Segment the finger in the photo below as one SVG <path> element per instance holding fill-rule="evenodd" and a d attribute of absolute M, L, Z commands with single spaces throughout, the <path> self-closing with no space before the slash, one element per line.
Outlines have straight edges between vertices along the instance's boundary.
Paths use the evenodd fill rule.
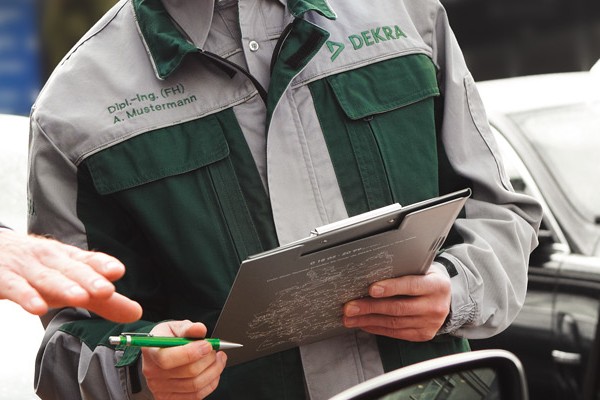
<path fill-rule="evenodd" d="M 213 350 L 211 345 L 208 342 L 199 340 L 182 346 L 158 349 L 154 348 L 143 349 L 144 354 L 151 358 L 152 362 L 157 365 L 157 367 L 163 370 L 169 370 L 199 362 L 202 360 L 205 367 L 213 360 L 209 356 Z"/>
<path fill-rule="evenodd" d="M 172 325 L 173 333 L 178 337 L 199 338 L 204 338 L 206 334 L 207 330 L 205 325 L 199 322 L 183 321 L 183 323 L 176 323 Z"/>
<path fill-rule="evenodd" d="M 413 328 L 409 328 L 397 330 L 387 328 L 379 327 L 367 327 L 361 329 L 364 331 L 376 335 L 385 336 L 397 339 L 414 342 L 423 342 L 428 341 L 434 338 L 438 330 L 425 330 Z"/>
<path fill-rule="evenodd" d="M 440 291 L 447 292 L 450 290 L 450 279 L 447 275 L 441 274 L 438 270 L 430 268 L 428 272 L 424 275 L 409 275 L 385 280 L 377 282 L 371 285 L 369 289 L 369 296 L 376 298 L 398 296 L 419 296 L 431 293 L 435 293 Z"/>
<path fill-rule="evenodd" d="M 113 284 L 93 267 L 87 263 L 71 257 L 72 254 L 83 260 L 95 260 L 99 257 L 91 253 L 55 242 L 48 246 L 46 245 L 37 247 L 35 251 L 35 255 L 38 261 L 47 268 L 56 270 L 88 292 L 91 296 L 98 297 L 107 297 L 111 296 L 115 289 Z M 28 265 L 25 270 L 32 270 Z"/>
<path fill-rule="evenodd" d="M 72 306 L 85 308 L 96 314 L 106 319 L 116 322 L 124 323 L 138 321 L 142 316 L 142 307 L 136 302 L 116 292 L 106 299 L 102 298 L 89 297 L 86 301 L 80 302 L 68 301 L 71 304 L 66 304 L 64 298 L 53 299 L 48 301 L 49 306 L 54 308 Z"/>
<path fill-rule="evenodd" d="M 223 360 L 224 354 L 219 355 L 214 351 L 210 356 L 210 363 L 208 363 L 196 374 L 190 377 L 182 378 L 184 377 L 178 378 L 160 379 L 160 382 L 154 386 L 157 392 L 161 392 L 167 390 L 176 393 L 196 393 L 202 391 L 205 387 L 209 387 L 216 379 L 217 383 L 225 365 L 225 361 Z M 173 371 L 167 371 L 170 373 Z"/>
<path fill-rule="evenodd" d="M 177 320 L 175 321 L 170 321 L 158 324 L 152 329 L 151 333 L 157 336 L 165 336 L 186 337 L 203 338 L 206 333 L 206 328 L 204 324 L 197 322 L 192 322 L 188 320 Z"/>
<path fill-rule="evenodd" d="M 114 281 L 119 279 L 125 274 L 125 266 L 117 259 L 109 255 L 103 253 L 91 251 L 84 251 L 78 248 L 73 247 L 69 256 L 73 259 L 86 264 L 110 281 Z"/>
<path fill-rule="evenodd" d="M 107 299 L 100 299 L 92 298 L 89 304 L 84 307 L 106 319 L 122 323 L 137 321 L 141 318 L 143 311 L 140 304 L 120 294 L 115 292 Z"/>
<path fill-rule="evenodd" d="M 0 264 L 13 271 L 24 278 L 31 286 L 35 288 L 44 299 L 48 296 L 52 298 L 61 298 L 79 302 L 87 300 L 87 293 L 78 284 L 62 274 L 59 268 L 54 265 L 48 267 L 40 260 L 44 257 L 52 257 L 59 253 L 55 248 L 61 248 L 55 244 L 56 242 L 49 239 L 42 239 L 38 237 L 2 232 L 2 252 L 0 252 Z"/>
<path fill-rule="evenodd" d="M 217 351 L 212 351 L 198 361 L 194 362 L 181 366 L 165 370 L 160 368 L 160 378 L 171 378 L 175 379 L 186 378 L 194 378 L 198 376 L 204 372 L 211 364 L 215 362 Z"/>
<path fill-rule="evenodd" d="M 77 307 L 82 306 L 88 302 L 90 294 L 78 284 L 55 269 L 49 268 L 43 264 L 39 263 L 37 259 L 29 259 L 26 267 L 21 268 L 21 276 L 28 281 L 31 286 L 36 289 L 49 305 L 66 306 L 72 306 Z"/>
<path fill-rule="evenodd" d="M 356 328 L 365 329 L 370 327 L 377 328 L 382 328 L 391 330 L 422 329 L 439 328 L 437 318 L 430 318 L 425 316 L 394 317 L 379 315 L 368 315 L 354 318 L 344 318 L 343 321 L 344 325 L 349 328 Z"/>
<path fill-rule="evenodd" d="M 159 360 L 160 364 L 156 363 L 156 359 L 151 360 L 154 364 L 155 368 L 147 370 L 149 371 L 147 376 L 161 379 L 168 378 L 183 378 L 187 379 L 196 377 L 203 373 L 211 364 L 215 362 L 217 352 L 211 349 L 210 351 L 197 360 L 180 366 L 176 366 L 172 368 L 165 368 L 165 366 L 169 367 L 168 360 L 165 364 L 164 360 Z M 155 349 L 163 356 L 168 353 L 162 350 L 166 349 Z M 174 352 L 168 352 L 170 357 L 176 360 L 175 356 L 173 356 Z"/>
<path fill-rule="evenodd" d="M 204 398 L 211 394 L 218 386 L 220 380 L 220 376 L 216 378 L 201 390 L 198 393 L 198 398 Z"/>
<path fill-rule="evenodd" d="M 406 316 L 419 315 L 424 312 L 424 303 L 426 307 L 428 304 L 419 297 L 406 297 L 402 298 L 398 297 L 392 297 L 394 298 L 376 299 L 365 298 L 350 301 L 344 305 L 343 310 L 344 317 L 353 317 L 372 314 L 378 314 L 390 316 Z"/>
<path fill-rule="evenodd" d="M 18 304 L 26 310 L 26 311 L 36 315 L 44 315 L 48 310 L 48 306 L 38 292 L 22 277 L 7 268 L 0 267 L 0 282 L 3 282 L 0 286 L 0 299 L 8 299 Z"/>
<path fill-rule="evenodd" d="M 199 398 L 204 398 L 211 394 L 218 386 L 220 379 L 220 377 L 226 365 L 227 357 L 224 352 L 217 352 L 217 360 L 216 367 L 218 371 L 217 376 L 202 389 L 198 392 Z"/>

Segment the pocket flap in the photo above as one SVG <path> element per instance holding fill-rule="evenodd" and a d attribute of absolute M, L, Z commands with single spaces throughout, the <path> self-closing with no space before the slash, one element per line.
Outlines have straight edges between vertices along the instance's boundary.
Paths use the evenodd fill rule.
<path fill-rule="evenodd" d="M 439 95 L 435 67 L 430 58 L 423 54 L 413 54 L 381 62 L 357 69 L 332 76 L 327 78 L 338 101 L 344 112 L 350 119 L 355 120 L 406 106 L 432 96 Z"/>
<path fill-rule="evenodd" d="M 185 173 L 218 161 L 228 156 L 229 148 L 221 126 L 213 116 L 200 119 L 144 133 L 102 151 L 88 158 L 86 162 L 96 189 L 100 194 L 108 194 L 127 189 L 167 177 Z"/>

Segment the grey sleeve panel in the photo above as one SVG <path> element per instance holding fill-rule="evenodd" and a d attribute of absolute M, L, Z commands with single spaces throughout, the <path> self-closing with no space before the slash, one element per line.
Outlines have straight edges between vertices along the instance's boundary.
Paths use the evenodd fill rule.
<path fill-rule="evenodd" d="M 30 206 L 28 224 L 28 230 L 33 233 L 48 234 L 64 242 L 87 250 L 87 243 L 83 224 L 77 217 L 76 211 L 77 193 L 77 167 L 51 142 L 41 126 L 35 120 L 35 110 L 32 117 L 30 137 L 28 190 L 28 194 Z"/>
<path fill-rule="evenodd" d="M 77 338 L 58 330 L 64 323 L 89 318 L 90 314 L 86 310 L 67 308 L 60 310 L 53 310 L 42 318 L 46 333 L 36 360 L 35 386 L 37 394 L 43 399 L 125 399 L 125 392 L 120 384 L 119 373 L 115 367 L 115 356 L 113 350 L 99 345 L 93 352 Z M 31 124 L 29 165 L 28 194 L 30 200 L 29 231 L 34 233 L 49 234 L 62 241 L 83 248 L 87 248 L 84 229 L 76 214 L 77 168 L 50 140 L 36 120 L 34 111 Z"/>
<path fill-rule="evenodd" d="M 536 234 L 542 215 L 542 209 L 534 199 L 514 192 L 505 174 L 502 162 L 479 95 L 448 22 L 444 11 L 441 7 L 436 17 L 433 47 L 436 62 L 441 69 L 440 82 L 444 104 L 444 116 L 441 128 L 442 139 L 449 161 L 457 173 L 471 181 L 473 194 L 465 206 L 466 217 L 457 220 L 455 227 L 465 242 L 447 249 L 442 255 L 456 267 L 458 274 L 452 278 L 452 314 L 444 329 L 456 335 L 471 338 L 489 337 L 505 329 L 514 319 L 522 306 L 525 297 L 529 254 L 537 244 Z"/>
<path fill-rule="evenodd" d="M 41 399 L 81 399 L 77 377 L 77 366 L 82 344 L 79 340 L 69 335 L 61 334 L 54 336 L 61 324 L 70 321 L 80 313 L 74 309 L 67 309 L 54 313 L 55 318 L 47 323 L 43 320 L 46 330 L 40 349 L 36 358 L 34 385 L 36 393 Z"/>
<path fill-rule="evenodd" d="M 139 394 L 145 393 L 147 397 L 132 396 L 130 378 L 128 374 L 128 368 L 115 368 L 115 364 L 122 355 L 122 352 L 116 352 L 106 346 L 97 346 L 92 352 L 79 338 L 58 330 L 66 322 L 89 317 L 89 313 L 81 309 L 68 308 L 56 312 L 53 319 L 49 323 L 40 349 L 37 356 L 34 381 L 36 393 L 41 399 L 98 400 L 119 400 L 152 398 L 147 396 L 148 390 Z"/>

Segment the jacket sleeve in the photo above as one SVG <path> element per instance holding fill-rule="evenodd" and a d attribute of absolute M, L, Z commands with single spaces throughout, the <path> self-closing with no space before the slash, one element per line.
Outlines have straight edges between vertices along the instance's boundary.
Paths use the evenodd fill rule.
<path fill-rule="evenodd" d="M 432 39 L 433 57 L 439 68 L 441 93 L 440 136 L 448 167 L 453 172 L 439 175 L 451 182 L 440 182 L 448 187 L 459 187 L 458 182 L 468 182 L 472 189 L 472 196 L 466 203 L 463 216 L 458 219 L 454 227 L 460 238 L 456 244 L 446 249 L 437 260 L 458 272 L 452 279 L 452 294 L 451 315 L 441 333 L 451 332 L 455 335 L 470 338 L 489 337 L 505 329 L 514 319 L 522 307 L 526 292 L 529 254 L 537 244 L 537 232 L 542 215 L 542 208 L 533 198 L 514 192 L 504 170 L 501 158 L 473 79 L 467 68 L 465 61 L 450 27 L 445 11 L 440 5 L 434 16 Z"/>
<path fill-rule="evenodd" d="M 146 398 L 139 380 L 142 376 L 138 369 L 139 349 L 131 348 L 124 351 L 118 350 L 108 344 L 108 337 L 123 332 L 149 332 L 156 323 L 142 320 L 132 324 L 118 324 L 103 320 L 83 309 L 65 308 L 53 310 L 42 318 L 46 332 L 37 357 L 34 382 L 37 394 L 43 399 L 88 399 L 93 400 Z M 88 250 L 84 226 L 77 216 L 78 171 L 75 165 L 49 138 L 36 121 L 34 110 L 30 135 L 30 158 L 28 188 L 30 206 L 29 232 L 50 235 L 62 241 Z"/>

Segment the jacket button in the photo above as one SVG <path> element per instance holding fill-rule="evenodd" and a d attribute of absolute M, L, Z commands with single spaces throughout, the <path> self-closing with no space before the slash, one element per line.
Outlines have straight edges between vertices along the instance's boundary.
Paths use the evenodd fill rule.
<path fill-rule="evenodd" d="M 259 48 L 259 43 L 253 40 L 251 41 L 250 41 L 248 45 L 249 45 L 249 49 L 253 52 L 256 52 Z"/>

